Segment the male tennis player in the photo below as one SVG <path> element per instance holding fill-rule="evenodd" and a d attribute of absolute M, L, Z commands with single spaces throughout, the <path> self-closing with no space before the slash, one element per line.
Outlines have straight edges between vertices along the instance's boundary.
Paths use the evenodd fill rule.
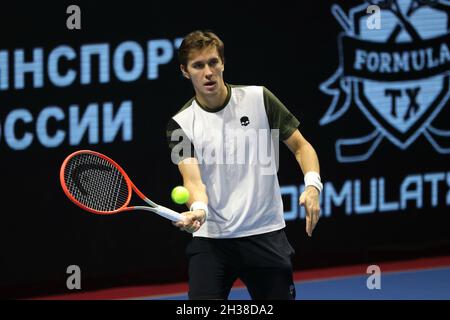
<path fill-rule="evenodd" d="M 260 148 L 268 143 L 275 132 L 294 154 L 304 174 L 306 188 L 298 200 L 306 209 L 306 232 L 310 237 L 319 219 L 319 194 L 322 188 L 319 173 L 319 163 L 315 150 L 297 129 L 299 122 L 277 98 L 266 87 L 254 86 L 233 86 L 224 82 L 224 44 L 214 33 L 207 31 L 194 31 L 185 37 L 179 49 L 180 68 L 183 76 L 191 81 L 196 95 L 169 121 L 167 133 L 173 159 L 177 164 L 183 178 L 184 185 L 191 194 L 188 204 L 190 211 L 182 213 L 188 218 L 186 222 L 173 223 L 179 228 L 193 234 L 193 238 L 187 249 L 189 260 L 189 299 L 227 299 L 234 282 L 238 277 L 246 284 L 252 299 L 295 299 L 295 287 L 293 283 L 291 256 L 294 252 L 284 233 L 285 225 L 282 200 L 276 171 L 274 151 L 269 156 L 270 163 L 261 160 Z"/>

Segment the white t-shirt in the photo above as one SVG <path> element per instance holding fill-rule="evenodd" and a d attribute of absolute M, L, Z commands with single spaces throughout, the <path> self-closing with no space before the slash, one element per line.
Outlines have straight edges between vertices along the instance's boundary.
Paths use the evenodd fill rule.
<path fill-rule="evenodd" d="M 207 192 L 209 214 L 206 221 L 194 236 L 213 238 L 235 238 L 275 231 L 285 227 L 283 205 L 277 176 L 278 150 L 278 141 L 287 139 L 299 125 L 298 121 L 270 91 L 260 86 L 231 86 L 227 84 L 228 96 L 223 106 L 213 110 L 202 107 L 194 97 L 169 121 L 167 132 L 168 141 L 172 152 L 172 160 L 176 163 L 186 158 L 196 157 L 199 162 L 201 176 Z"/>

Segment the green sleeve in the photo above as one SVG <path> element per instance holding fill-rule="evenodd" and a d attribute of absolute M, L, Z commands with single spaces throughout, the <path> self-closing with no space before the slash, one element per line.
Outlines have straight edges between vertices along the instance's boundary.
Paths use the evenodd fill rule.
<path fill-rule="evenodd" d="M 263 87 L 263 95 L 265 108 L 269 123 L 271 129 L 279 129 L 280 135 L 280 140 L 285 140 L 289 138 L 292 134 L 299 126 L 299 122 L 295 116 L 290 112 L 276 96 L 267 89 L 268 88 Z"/>
<path fill-rule="evenodd" d="M 169 147 L 171 151 L 171 156 L 174 163 L 177 164 L 183 160 L 187 158 L 196 157 L 194 147 L 191 141 L 176 121 L 172 117 L 168 123 L 166 132 L 166 136 Z"/>

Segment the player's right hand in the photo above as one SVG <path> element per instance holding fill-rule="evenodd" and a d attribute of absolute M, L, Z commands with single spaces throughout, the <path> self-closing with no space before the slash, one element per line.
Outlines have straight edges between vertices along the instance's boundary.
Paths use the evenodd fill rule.
<path fill-rule="evenodd" d="M 196 210 L 192 211 L 189 211 L 181 213 L 186 218 L 182 221 L 174 222 L 171 223 L 180 229 L 181 231 L 185 231 L 189 233 L 192 233 L 197 231 L 201 226 L 204 222 L 205 218 L 205 214 L 204 210 Z"/>

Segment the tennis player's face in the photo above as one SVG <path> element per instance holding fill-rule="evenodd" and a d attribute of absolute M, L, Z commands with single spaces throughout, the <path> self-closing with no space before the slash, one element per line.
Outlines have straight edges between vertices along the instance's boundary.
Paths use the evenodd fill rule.
<path fill-rule="evenodd" d="M 216 97 L 220 99 L 224 92 L 226 98 L 226 88 L 224 84 L 223 77 L 224 65 L 215 47 L 211 47 L 191 52 L 187 64 L 187 68 L 182 67 L 183 75 L 191 80 L 197 95 L 204 99 L 209 100 L 216 98 Z"/>

